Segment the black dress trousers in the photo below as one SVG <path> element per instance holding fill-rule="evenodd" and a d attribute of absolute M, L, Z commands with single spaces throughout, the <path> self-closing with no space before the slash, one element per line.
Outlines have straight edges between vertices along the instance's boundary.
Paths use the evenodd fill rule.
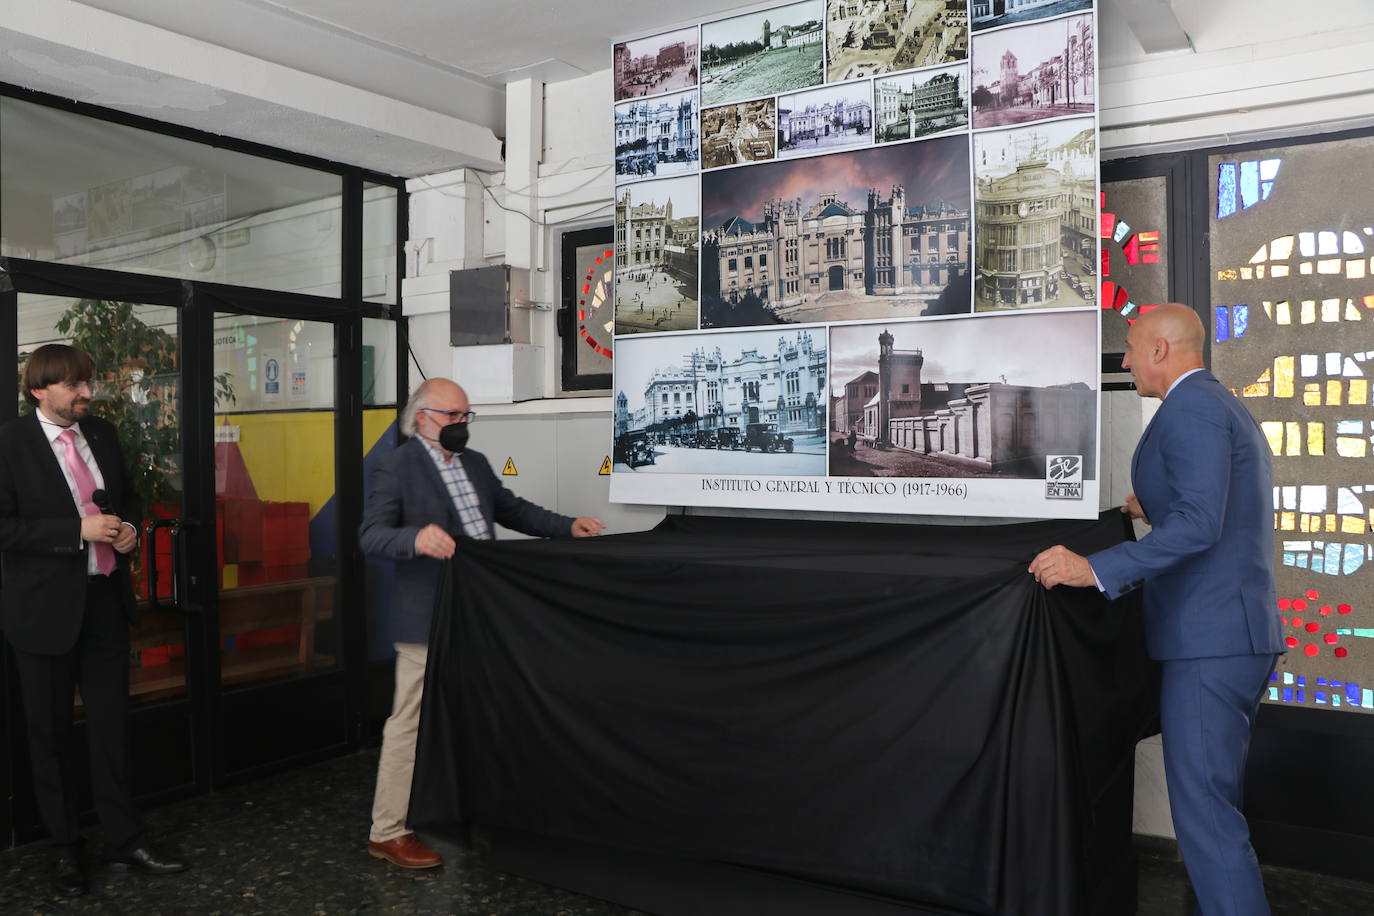
<path fill-rule="evenodd" d="M 26 715 L 34 789 L 40 816 L 55 845 L 69 847 L 79 844 L 80 793 L 74 766 L 73 689 L 79 684 L 85 711 L 87 743 L 94 805 L 105 831 L 108 849 L 116 855 L 136 845 L 143 828 L 142 817 L 132 802 L 127 728 L 129 673 L 129 625 L 121 605 L 115 577 L 91 576 L 87 584 L 83 622 L 79 638 L 71 650 L 61 655 L 43 655 L 13 649 Z"/>

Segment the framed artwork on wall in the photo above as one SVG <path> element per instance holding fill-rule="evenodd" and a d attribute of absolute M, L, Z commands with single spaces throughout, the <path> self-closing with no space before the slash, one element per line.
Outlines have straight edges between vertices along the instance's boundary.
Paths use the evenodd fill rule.
<path fill-rule="evenodd" d="M 609 391 L 612 385 L 613 334 L 615 315 L 612 288 L 614 267 L 612 227 L 604 226 L 564 233 L 561 238 L 561 260 L 559 332 L 562 341 L 561 368 L 561 389 L 566 392 Z"/>

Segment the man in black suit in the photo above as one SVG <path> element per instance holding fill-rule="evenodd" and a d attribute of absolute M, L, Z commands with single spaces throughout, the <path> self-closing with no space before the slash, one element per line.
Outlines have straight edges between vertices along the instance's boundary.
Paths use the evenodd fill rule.
<path fill-rule="evenodd" d="M 500 483 L 483 455 L 466 447 L 472 412 L 464 389 L 448 379 L 434 378 L 418 387 L 401 413 L 400 427 L 410 440 L 384 457 L 374 472 L 359 534 L 361 548 L 366 555 L 397 561 L 394 592 L 383 600 L 393 621 L 393 636 L 397 653 L 393 710 L 384 727 L 369 842 L 369 854 L 408 869 L 440 866 L 442 858 L 407 829 L 408 810 L 431 620 L 442 568 L 464 539 L 492 539 L 495 522 L 529 535 L 548 537 L 584 537 L 598 535 L 605 527 L 598 518 L 572 518 L 548 511 L 513 494 Z"/>
<path fill-rule="evenodd" d="M 41 346 L 26 360 L 21 380 L 22 396 L 35 410 L 0 427 L 0 626 L 12 648 L 25 708 L 37 808 L 57 850 L 51 884 L 62 895 L 75 896 L 87 891 L 80 858 L 79 799 L 72 756 L 74 686 L 81 685 L 94 803 L 106 834 L 110 868 L 160 874 L 184 870 L 185 865 L 154 852 L 146 843 L 142 819 L 131 798 L 128 741 L 129 625 L 138 623 L 127 555 L 135 546 L 141 513 L 113 425 L 89 415 L 93 366 L 88 354 L 71 346 L 52 344 Z"/>

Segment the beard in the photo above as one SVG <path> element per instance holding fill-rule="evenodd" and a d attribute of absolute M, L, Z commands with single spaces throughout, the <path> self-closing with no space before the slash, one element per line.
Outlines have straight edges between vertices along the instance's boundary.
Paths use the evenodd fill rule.
<path fill-rule="evenodd" d="M 88 416 L 89 412 L 90 400 L 77 400 L 66 406 L 61 408 L 56 408 L 52 411 L 57 417 L 72 423 L 80 421 Z"/>

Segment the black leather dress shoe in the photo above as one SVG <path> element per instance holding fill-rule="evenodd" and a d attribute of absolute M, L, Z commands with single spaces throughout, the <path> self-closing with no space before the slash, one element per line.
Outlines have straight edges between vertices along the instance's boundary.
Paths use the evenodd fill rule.
<path fill-rule="evenodd" d="M 73 897 L 83 895 L 87 892 L 87 882 L 78 856 L 64 852 L 57 857 L 51 876 L 51 886 L 56 893 L 65 897 Z"/>
<path fill-rule="evenodd" d="M 150 875 L 162 875 L 176 873 L 186 870 L 188 864 L 170 858 L 160 854 L 145 844 L 119 855 L 112 855 L 108 861 L 109 870 L 120 872 L 135 871 Z"/>

